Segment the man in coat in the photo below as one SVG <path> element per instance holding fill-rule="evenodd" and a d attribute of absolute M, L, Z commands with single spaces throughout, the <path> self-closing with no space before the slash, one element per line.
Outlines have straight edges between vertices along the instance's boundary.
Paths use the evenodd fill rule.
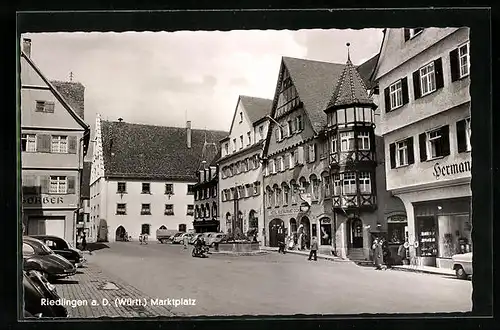
<path fill-rule="evenodd" d="M 375 238 L 373 243 L 372 248 L 374 252 L 373 257 L 374 255 L 374 261 L 376 269 L 378 270 L 382 269 L 383 261 L 383 255 L 382 246 L 381 242 L 379 238 Z"/>
<path fill-rule="evenodd" d="M 317 256 L 318 244 L 317 239 L 316 237 L 312 237 L 310 252 L 308 260 L 311 260 L 314 255 L 314 261 L 317 261 Z"/>

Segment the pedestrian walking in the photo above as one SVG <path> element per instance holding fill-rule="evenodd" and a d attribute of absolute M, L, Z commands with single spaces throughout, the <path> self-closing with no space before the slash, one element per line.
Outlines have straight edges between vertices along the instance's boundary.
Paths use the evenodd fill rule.
<path fill-rule="evenodd" d="M 375 238 L 372 245 L 372 250 L 374 251 L 373 255 L 374 257 L 375 269 L 379 270 L 382 269 L 383 259 L 383 257 L 382 246 L 379 238 Z"/>
<path fill-rule="evenodd" d="M 406 256 L 406 249 L 404 243 L 402 243 L 398 248 L 398 256 L 399 256 L 401 260 L 401 264 L 405 264 Z"/>
<path fill-rule="evenodd" d="M 188 235 L 184 235 L 183 238 L 184 249 L 187 249 L 188 247 L 188 243 L 189 239 Z"/>
<path fill-rule="evenodd" d="M 279 248 L 278 252 L 281 253 L 285 254 L 286 253 L 285 248 L 286 245 L 285 244 L 283 237 L 280 237 L 278 242 L 278 246 Z"/>
<path fill-rule="evenodd" d="M 311 260 L 314 255 L 314 261 L 317 261 L 317 256 L 318 244 L 317 239 L 316 237 L 312 237 L 311 245 L 310 248 L 310 252 L 308 260 Z"/>
<path fill-rule="evenodd" d="M 381 239 L 381 244 L 383 259 L 383 268 L 386 268 L 391 266 L 391 256 L 387 240 L 384 238 Z"/>
<path fill-rule="evenodd" d="M 83 232 L 82 239 L 82 251 L 85 251 L 87 246 L 86 238 L 86 234 L 87 233 Z"/>

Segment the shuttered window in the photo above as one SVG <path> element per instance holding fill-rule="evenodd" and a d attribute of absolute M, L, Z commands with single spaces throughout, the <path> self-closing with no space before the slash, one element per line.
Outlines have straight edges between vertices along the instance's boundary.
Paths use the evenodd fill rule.
<path fill-rule="evenodd" d="M 445 126 L 419 135 L 420 159 L 424 161 L 447 156 L 450 154 L 449 137 L 449 126 L 445 124 Z"/>
<path fill-rule="evenodd" d="M 68 153 L 68 138 L 67 136 L 53 135 L 51 141 L 51 152 L 54 153 Z"/>
<path fill-rule="evenodd" d="M 440 57 L 434 61 L 429 63 L 413 73 L 413 77 L 414 93 L 415 99 L 422 97 L 431 93 L 444 86 L 443 74 L 442 69 L 442 61 Z"/>
<path fill-rule="evenodd" d="M 471 151 L 471 119 L 467 118 L 456 123 L 457 139 L 458 153 L 464 152 Z"/>

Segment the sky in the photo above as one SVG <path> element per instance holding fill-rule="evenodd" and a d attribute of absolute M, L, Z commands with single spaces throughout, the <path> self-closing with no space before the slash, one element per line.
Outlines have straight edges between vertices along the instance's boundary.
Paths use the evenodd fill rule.
<path fill-rule="evenodd" d="M 85 85 L 85 120 L 93 129 L 97 112 L 106 120 L 116 120 L 121 117 L 125 122 L 170 126 L 185 127 L 187 120 L 191 120 L 193 128 L 229 131 L 238 96 L 243 95 L 273 99 L 282 56 L 341 63 L 345 63 L 347 59 L 346 42 L 350 42 L 350 54 L 353 64 L 359 65 L 379 52 L 383 34 L 381 29 L 345 30 L 332 29 L 328 30 L 315 29 L 292 31 L 288 30 L 206 31 L 94 33 L 25 33 L 22 37 L 32 39 L 31 57 L 49 80 L 69 81 L 71 71 L 75 80 Z"/>

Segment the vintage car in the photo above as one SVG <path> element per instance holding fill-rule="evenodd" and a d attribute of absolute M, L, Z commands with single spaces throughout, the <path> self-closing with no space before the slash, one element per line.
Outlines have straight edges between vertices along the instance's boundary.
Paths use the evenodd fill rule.
<path fill-rule="evenodd" d="M 219 243 L 227 236 L 223 233 L 211 233 L 209 237 L 206 240 L 206 245 L 207 245 L 214 248 L 215 244 Z"/>
<path fill-rule="evenodd" d="M 189 242 L 189 244 L 193 245 L 196 240 L 201 236 L 204 234 L 201 233 L 196 233 L 195 235 L 194 233 Z"/>
<path fill-rule="evenodd" d="M 54 253 L 51 249 L 40 240 L 31 237 L 23 236 L 23 243 L 22 251 L 23 255 L 23 269 L 27 271 L 32 270 L 37 270 L 46 278 L 50 281 L 56 278 L 71 276 L 76 273 L 76 269 L 70 261 L 59 255 Z"/>
<path fill-rule="evenodd" d="M 180 232 L 176 230 L 162 229 L 158 229 L 156 232 L 156 238 L 160 243 L 165 244 L 172 240 L 172 239 L 175 235 L 179 235 L 181 234 Z"/>
<path fill-rule="evenodd" d="M 452 256 L 453 264 L 453 270 L 455 271 L 457 278 L 462 279 L 466 279 L 473 274 L 472 261 L 472 252 L 467 252 L 469 253 L 457 254 Z"/>
<path fill-rule="evenodd" d="M 36 238 L 44 243 L 55 253 L 63 257 L 72 263 L 76 267 L 82 267 L 85 261 L 86 261 L 81 250 L 72 247 L 71 244 L 62 238 L 56 236 L 44 235 L 31 235 L 30 237 Z"/>
<path fill-rule="evenodd" d="M 188 237 L 188 243 L 193 236 L 193 234 L 189 233 L 181 233 L 181 234 L 174 237 L 172 243 L 175 244 L 182 244 L 184 240 L 185 237 Z"/>

